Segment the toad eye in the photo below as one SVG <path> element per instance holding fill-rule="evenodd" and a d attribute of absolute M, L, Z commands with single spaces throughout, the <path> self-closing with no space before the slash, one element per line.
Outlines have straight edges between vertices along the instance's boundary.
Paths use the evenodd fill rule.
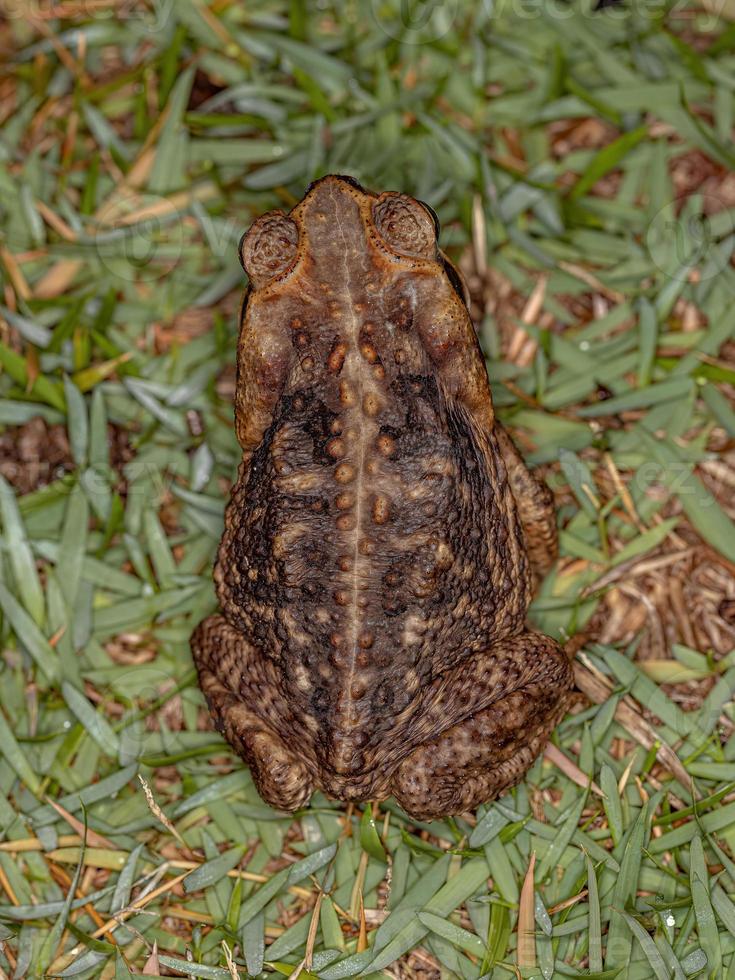
<path fill-rule="evenodd" d="M 388 193 L 380 197 L 373 207 L 373 219 L 376 227 L 381 236 L 390 247 L 401 254 L 428 258 L 436 256 L 436 238 L 434 220 L 424 205 L 407 195 L 394 193 Z"/>
<path fill-rule="evenodd" d="M 296 256 L 299 238 L 297 224 L 290 218 L 277 210 L 266 214 L 257 219 L 241 240 L 239 248 L 240 261 L 254 288 L 262 285 L 289 267 Z"/>
<path fill-rule="evenodd" d="M 427 210 L 431 217 L 434 225 L 434 232 L 437 239 L 439 238 L 441 228 L 438 216 L 434 208 L 422 200 L 419 200 L 419 203 Z"/>

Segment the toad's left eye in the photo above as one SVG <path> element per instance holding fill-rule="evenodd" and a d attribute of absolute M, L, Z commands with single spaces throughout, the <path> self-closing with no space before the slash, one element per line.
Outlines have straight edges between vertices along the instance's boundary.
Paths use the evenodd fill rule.
<path fill-rule="evenodd" d="M 241 264 L 248 275 L 253 287 L 257 288 L 288 268 L 296 256 L 298 245 L 298 229 L 295 222 L 289 217 L 280 212 L 274 211 L 263 215 L 255 222 L 241 240 L 239 252 Z"/>
<path fill-rule="evenodd" d="M 392 193 L 386 193 L 379 198 L 373 208 L 373 220 L 380 235 L 391 248 L 402 254 L 413 256 L 430 258 L 436 256 L 436 238 L 434 221 L 425 206 L 407 195 Z"/>

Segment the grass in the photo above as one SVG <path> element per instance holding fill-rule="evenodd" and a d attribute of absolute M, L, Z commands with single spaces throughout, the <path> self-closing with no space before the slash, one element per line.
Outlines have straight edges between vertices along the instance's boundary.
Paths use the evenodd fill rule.
<path fill-rule="evenodd" d="M 595 12 L 586 4 L 445 3 L 423 22 L 426 7 L 389 0 L 309 3 L 303 0 L 9 3 L 0 24 L 0 474 L 2 657 L 0 661 L 0 977 L 257 976 L 538 977 L 735 978 L 734 512 L 735 364 L 733 132 L 734 25 L 730 6 L 632 2 Z M 372 188 L 400 188 L 433 204 L 443 223 L 442 243 L 464 267 L 499 412 L 557 494 L 563 556 L 534 603 L 533 620 L 557 636 L 588 636 L 576 663 L 580 695 L 547 754 L 513 793 L 470 816 L 414 825 L 391 803 L 349 809 L 319 797 L 293 820 L 260 802 L 247 770 L 209 727 L 188 651 L 188 634 L 214 604 L 211 564 L 238 455 L 231 423 L 236 312 L 243 285 L 235 244 L 254 215 L 296 202 L 308 181 L 325 172 L 349 172 Z"/>

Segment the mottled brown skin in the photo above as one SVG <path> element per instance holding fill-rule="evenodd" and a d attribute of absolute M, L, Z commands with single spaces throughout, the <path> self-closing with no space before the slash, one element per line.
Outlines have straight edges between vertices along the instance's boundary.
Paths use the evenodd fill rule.
<path fill-rule="evenodd" d="M 215 573 L 221 613 L 204 620 L 191 640 L 201 684 L 217 726 L 248 763 L 263 799 L 283 810 L 305 805 L 315 787 L 340 800 L 382 799 L 392 794 L 409 814 L 421 820 L 467 810 L 513 786 L 530 766 L 564 712 L 572 671 L 559 644 L 525 626 L 533 567 L 542 572 L 556 557 L 556 528 L 548 492 L 537 484 L 494 415 L 486 371 L 456 272 L 437 248 L 434 220 L 426 207 L 403 194 L 370 194 L 348 178 L 329 176 L 315 183 L 289 216 L 274 211 L 258 220 L 242 241 L 241 256 L 250 277 L 239 341 L 236 428 L 244 456 L 229 505 Z"/>

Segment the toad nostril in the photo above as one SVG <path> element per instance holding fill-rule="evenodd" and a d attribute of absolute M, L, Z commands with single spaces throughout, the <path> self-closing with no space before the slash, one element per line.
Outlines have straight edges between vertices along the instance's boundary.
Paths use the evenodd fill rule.
<path fill-rule="evenodd" d="M 357 189 L 364 192 L 364 189 L 357 179 L 349 175 L 335 175 L 340 181 L 344 182 Z"/>

